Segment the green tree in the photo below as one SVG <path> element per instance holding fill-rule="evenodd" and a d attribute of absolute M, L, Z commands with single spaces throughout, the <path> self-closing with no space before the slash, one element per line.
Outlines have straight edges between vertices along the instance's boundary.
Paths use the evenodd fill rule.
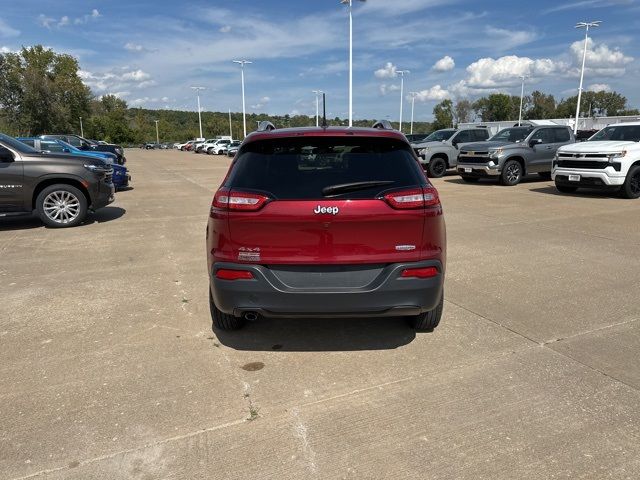
<path fill-rule="evenodd" d="M 56 54 L 53 50 L 38 46 L 23 48 L 20 52 L 0 54 L 0 107 L 7 122 L 13 125 L 12 133 L 34 134 L 77 131 L 80 116 L 88 116 L 91 94 L 89 88 L 83 84 L 78 74 L 79 67 L 75 58 L 65 54 Z"/>
<path fill-rule="evenodd" d="M 520 98 L 511 96 L 504 94 L 493 94 L 479 99 L 473 103 L 473 108 L 477 113 L 481 117 L 482 121 L 501 121 L 517 119 L 518 115 Z M 514 100 L 517 99 L 517 104 Z"/>
<path fill-rule="evenodd" d="M 545 119 L 556 118 L 556 102 L 553 95 L 547 95 L 537 90 L 531 93 L 529 107 L 524 112 L 523 117 L 527 119 Z"/>
<path fill-rule="evenodd" d="M 456 101 L 454 109 L 454 119 L 456 124 L 462 123 L 466 123 L 471 122 L 473 115 L 473 107 L 472 102 L 466 99 Z"/>
<path fill-rule="evenodd" d="M 452 127 L 454 122 L 454 115 L 453 102 L 449 99 L 445 99 L 434 107 L 433 112 L 434 118 L 433 127 L 435 130 Z"/>

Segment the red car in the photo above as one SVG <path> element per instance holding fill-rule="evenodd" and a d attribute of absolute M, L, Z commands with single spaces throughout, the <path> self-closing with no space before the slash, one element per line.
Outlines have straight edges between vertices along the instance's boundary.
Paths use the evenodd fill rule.
<path fill-rule="evenodd" d="M 406 317 L 415 329 L 432 330 L 438 325 L 442 313 L 446 246 L 445 223 L 438 193 L 428 180 L 404 135 L 379 123 L 376 128 L 303 128 L 257 131 L 245 139 L 211 205 L 207 231 L 208 270 L 210 281 L 210 307 L 214 327 L 226 330 L 236 329 L 260 317 Z"/>

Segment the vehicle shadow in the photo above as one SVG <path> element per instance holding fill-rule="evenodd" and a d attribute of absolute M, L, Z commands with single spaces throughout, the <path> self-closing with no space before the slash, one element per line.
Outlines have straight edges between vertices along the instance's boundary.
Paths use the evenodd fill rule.
<path fill-rule="evenodd" d="M 123 216 L 126 212 L 126 210 L 120 207 L 107 206 L 98 210 L 92 214 L 88 216 L 86 221 L 83 223 L 86 225 L 94 223 L 103 223 L 111 221 L 118 219 Z"/>
<path fill-rule="evenodd" d="M 618 192 L 614 191 L 602 191 L 604 190 L 582 188 L 576 192 L 570 193 L 564 193 L 559 191 L 553 186 L 548 186 L 546 187 L 530 189 L 533 192 L 563 197 L 580 197 L 603 198 L 619 198 Z"/>
<path fill-rule="evenodd" d="M 502 186 L 498 179 L 498 177 L 492 178 L 480 178 L 479 181 L 472 183 L 468 183 L 459 177 L 457 178 L 448 178 L 444 179 L 444 182 L 463 185 L 476 186 Z M 547 178 L 543 178 L 537 175 L 534 174 L 524 177 L 518 184 L 537 183 L 551 181 Z"/>
<path fill-rule="evenodd" d="M 415 331 L 401 318 L 383 318 L 357 319 L 352 318 L 338 319 L 270 319 L 262 318 L 254 322 L 249 322 L 243 329 L 236 331 L 223 331 L 212 327 L 214 333 L 222 345 L 238 350 L 249 351 L 321 352 L 326 351 L 350 351 L 395 349 L 411 343 L 416 337 Z"/>
<path fill-rule="evenodd" d="M 36 217 L 32 215 L 23 215 L 25 216 L 5 217 L 0 219 L 0 231 L 24 230 L 31 229 L 39 228 L 44 227 L 40 220 Z"/>
<path fill-rule="evenodd" d="M 130 191 L 135 189 L 134 188 L 133 186 L 126 186 L 124 187 L 118 187 L 117 189 L 117 193 Z"/>

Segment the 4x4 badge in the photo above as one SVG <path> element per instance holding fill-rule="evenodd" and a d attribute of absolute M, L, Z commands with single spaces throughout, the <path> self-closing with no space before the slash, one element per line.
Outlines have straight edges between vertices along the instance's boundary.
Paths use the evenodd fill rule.
<path fill-rule="evenodd" d="M 316 214 L 329 214 L 336 215 L 340 212 L 338 207 L 323 207 L 319 205 L 312 211 Z"/>

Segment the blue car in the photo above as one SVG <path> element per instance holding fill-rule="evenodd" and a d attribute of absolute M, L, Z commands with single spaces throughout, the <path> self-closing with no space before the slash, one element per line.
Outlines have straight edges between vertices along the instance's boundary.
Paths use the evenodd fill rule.
<path fill-rule="evenodd" d="M 54 153 L 63 153 L 81 157 L 99 158 L 113 167 L 113 182 L 116 189 L 120 189 L 128 187 L 131 178 L 126 167 L 117 163 L 117 158 L 115 154 L 107 152 L 91 151 L 82 150 L 61 140 L 50 138 L 44 139 L 37 137 L 20 137 L 16 139 L 38 150 Z"/>

